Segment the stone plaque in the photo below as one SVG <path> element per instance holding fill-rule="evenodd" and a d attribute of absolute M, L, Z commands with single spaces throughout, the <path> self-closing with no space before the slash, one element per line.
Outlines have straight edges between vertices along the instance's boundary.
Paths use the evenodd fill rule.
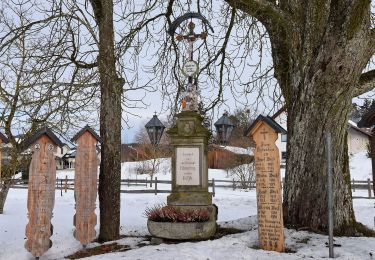
<path fill-rule="evenodd" d="M 256 142 L 256 147 L 254 155 L 256 166 L 256 188 L 257 198 L 258 220 L 258 225 L 259 241 L 261 249 L 282 252 L 284 251 L 284 234 L 282 208 L 282 196 L 280 176 L 280 163 L 279 152 L 275 142 L 277 138 L 277 134 L 272 127 L 263 122 L 259 122 L 260 126 L 252 133 L 254 141 Z"/>
<path fill-rule="evenodd" d="M 200 185 L 200 147 L 176 147 L 176 185 Z"/>

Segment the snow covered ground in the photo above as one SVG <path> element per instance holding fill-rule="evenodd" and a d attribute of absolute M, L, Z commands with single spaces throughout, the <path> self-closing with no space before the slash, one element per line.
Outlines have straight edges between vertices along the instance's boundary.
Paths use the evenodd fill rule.
<path fill-rule="evenodd" d="M 306 258 L 319 259 L 328 258 L 328 248 L 326 248 L 327 237 L 302 231 L 285 230 L 287 247 L 296 253 L 280 253 L 257 250 L 256 199 L 255 191 L 234 190 L 226 188 L 217 188 L 213 201 L 219 208 L 218 220 L 220 225 L 238 228 L 247 231 L 243 233 L 226 236 L 220 239 L 193 243 L 167 244 L 137 248 L 137 243 L 143 240 L 142 236 L 147 235 L 146 219 L 143 215 L 144 210 L 149 206 L 159 203 L 165 203 L 167 194 L 160 194 L 156 196 L 152 194 L 121 194 L 121 234 L 132 236 L 118 241 L 118 243 L 128 245 L 135 249 L 124 252 L 94 256 L 89 259 L 203 259 L 301 259 Z M 33 259 L 32 255 L 24 249 L 25 237 L 24 233 L 27 220 L 26 202 L 27 198 L 27 189 L 11 189 L 5 207 L 5 212 L 0 217 L 0 260 L 11 260 Z M 54 226 L 54 233 L 51 239 L 54 245 L 40 259 L 60 259 L 79 250 L 81 246 L 73 237 L 73 229 L 74 202 L 73 191 L 69 190 L 60 197 L 60 191 L 56 191 L 56 198 L 52 222 Z M 337 259 L 375 259 L 375 238 L 336 238 L 335 244 L 342 245 L 334 249 Z M 354 199 L 354 207 L 357 220 L 373 229 L 375 216 L 374 199 Z M 367 159 L 360 155 L 351 158 L 351 170 L 356 179 L 367 179 L 371 165 Z M 124 163 L 122 167 L 122 178 L 135 178 L 136 163 Z M 164 159 L 157 175 L 158 179 L 170 179 L 168 166 L 171 160 Z M 209 170 L 209 178 L 222 179 L 231 179 L 224 170 Z M 74 177 L 74 171 L 60 171 L 57 176 L 64 179 L 67 174 L 69 179 Z M 352 195 L 367 197 L 367 190 L 358 190 Z M 91 243 L 90 247 L 97 246 L 97 243 Z"/>

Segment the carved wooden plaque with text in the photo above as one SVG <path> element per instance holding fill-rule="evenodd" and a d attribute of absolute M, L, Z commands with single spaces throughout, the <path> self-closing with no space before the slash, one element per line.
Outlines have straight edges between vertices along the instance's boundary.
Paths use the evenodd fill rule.
<path fill-rule="evenodd" d="M 279 151 L 275 143 L 278 135 L 273 128 L 261 121 L 257 123 L 259 124 L 251 133 L 256 144 L 256 148 L 254 153 L 256 168 L 256 188 L 257 198 L 258 220 L 258 230 L 260 247 L 265 250 L 270 250 L 279 252 L 283 252 L 285 248 L 283 219 L 282 210 L 282 194 L 280 176 L 280 164 Z"/>
<path fill-rule="evenodd" d="M 27 205 L 29 222 L 26 227 L 26 235 L 27 239 L 25 243 L 25 247 L 34 257 L 39 257 L 45 253 L 52 245 L 50 238 L 53 232 L 51 221 L 55 198 L 56 166 L 54 153 L 56 150 L 56 145 L 46 134 L 42 134 L 31 146 L 33 154 L 29 170 L 28 196 Z"/>
<path fill-rule="evenodd" d="M 75 189 L 76 211 L 74 218 L 74 224 L 76 228 L 74 232 L 74 236 L 82 245 L 86 245 L 94 239 L 96 234 L 95 229 L 97 222 L 97 217 L 95 213 L 97 193 L 98 160 L 96 150 L 97 139 L 88 131 L 84 131 L 76 140 L 78 146 L 77 149 L 75 168 Z"/>

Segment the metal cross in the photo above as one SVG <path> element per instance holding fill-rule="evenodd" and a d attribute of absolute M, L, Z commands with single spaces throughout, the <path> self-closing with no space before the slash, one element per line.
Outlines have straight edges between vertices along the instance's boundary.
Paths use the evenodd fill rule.
<path fill-rule="evenodd" d="M 178 35 L 176 36 L 176 40 L 179 41 L 187 40 L 187 41 L 189 45 L 189 50 L 188 55 L 189 61 L 192 61 L 193 59 L 193 45 L 195 41 L 199 38 L 203 40 L 206 39 L 207 35 L 207 32 L 203 32 L 199 34 L 196 34 L 194 31 L 195 25 L 191 20 L 188 25 L 189 33 L 185 35 Z"/>

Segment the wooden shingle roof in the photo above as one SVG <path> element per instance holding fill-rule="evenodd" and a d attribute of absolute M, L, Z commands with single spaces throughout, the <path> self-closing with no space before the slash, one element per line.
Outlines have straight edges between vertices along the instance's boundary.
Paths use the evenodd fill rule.
<path fill-rule="evenodd" d="M 47 135 L 57 146 L 62 147 L 63 145 L 63 144 L 57 136 L 53 133 L 51 129 L 50 129 L 46 126 L 44 126 L 36 131 L 31 137 L 24 141 L 23 146 L 25 148 L 29 147 L 43 135 Z"/>
<path fill-rule="evenodd" d="M 72 142 L 76 142 L 78 138 L 82 135 L 87 131 L 91 133 L 95 138 L 98 142 L 102 142 L 102 140 L 100 136 L 88 125 L 87 125 L 79 131 L 71 140 Z"/>

